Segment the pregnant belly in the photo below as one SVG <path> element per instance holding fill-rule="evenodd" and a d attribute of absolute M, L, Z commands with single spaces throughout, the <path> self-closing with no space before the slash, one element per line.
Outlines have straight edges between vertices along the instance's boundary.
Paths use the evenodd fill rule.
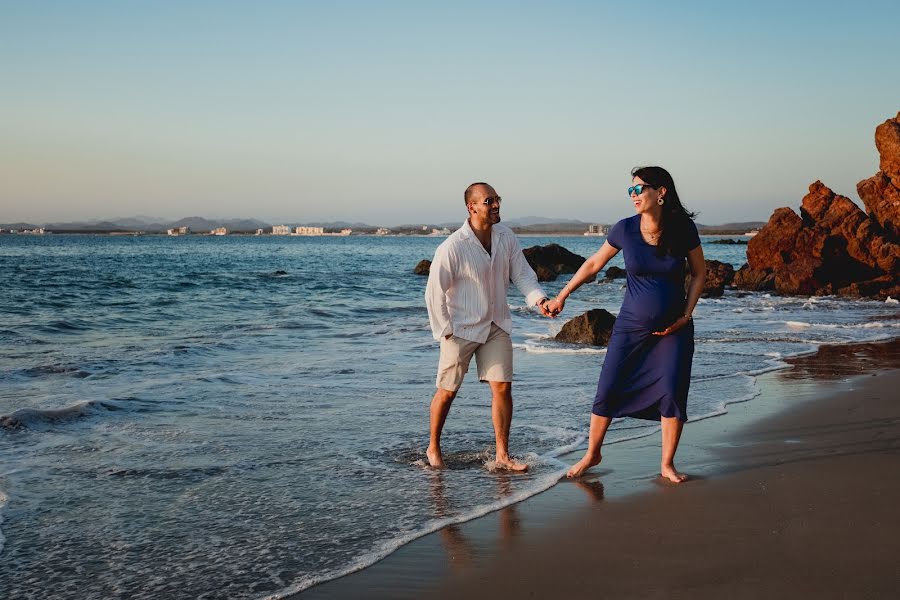
<path fill-rule="evenodd" d="M 627 292 L 616 323 L 616 328 L 639 329 L 660 329 L 669 325 L 682 313 L 685 302 L 683 290 L 679 287 L 672 285 L 657 285 L 646 289 L 638 288 Z"/>

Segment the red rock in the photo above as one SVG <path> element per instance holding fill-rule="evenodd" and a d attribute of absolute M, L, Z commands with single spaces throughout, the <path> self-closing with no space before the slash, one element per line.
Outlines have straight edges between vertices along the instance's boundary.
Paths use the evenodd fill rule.
<path fill-rule="evenodd" d="M 896 298 L 900 296 L 900 283 L 895 276 L 885 275 L 868 281 L 856 282 L 850 285 L 837 290 L 837 295 L 848 296 L 852 296 L 877 297 L 885 300 L 888 296 Z"/>
<path fill-rule="evenodd" d="M 900 188 L 894 186 L 886 175 L 880 171 L 876 175 L 857 184 L 857 191 L 871 217 L 888 233 L 896 238 L 900 238 Z"/>
<path fill-rule="evenodd" d="M 757 234 L 749 240 L 747 252 L 748 263 L 752 269 L 759 270 L 773 269 L 784 264 L 786 256 L 790 256 L 793 250 L 795 238 L 803 225 L 802 219 L 790 208 L 784 207 L 775 210 L 768 222 Z"/>
<path fill-rule="evenodd" d="M 876 128 L 875 135 L 875 143 L 880 155 L 880 168 L 890 179 L 894 187 L 900 188 L 900 112 L 896 118 L 887 120 Z"/>
<path fill-rule="evenodd" d="M 770 270 L 756 270 L 751 268 L 749 264 L 745 264 L 735 273 L 733 281 L 734 285 L 739 289 L 757 291 L 765 291 L 774 289 L 775 285 L 774 279 L 775 279 L 774 273 Z"/>
<path fill-rule="evenodd" d="M 835 193 L 820 181 L 813 182 L 801 203 L 800 218 L 788 208 L 777 209 L 768 222 L 748 244 L 748 264 L 735 276 L 735 284 L 744 289 L 757 289 L 774 281 L 775 290 L 783 294 L 824 294 L 873 295 L 883 297 L 897 292 L 900 263 L 900 140 L 900 113 L 897 118 L 888 120 L 876 129 L 876 145 L 880 153 L 882 172 L 858 184 L 857 189 L 868 211 L 868 215 L 847 197 Z"/>
<path fill-rule="evenodd" d="M 729 264 L 714 260 L 706 260 L 706 279 L 704 284 L 704 288 L 701 293 L 701 297 L 719 297 L 723 295 L 725 286 L 731 284 L 735 276 L 734 268 Z M 689 288 L 690 282 L 692 278 L 689 272 L 685 279 L 685 291 Z"/>

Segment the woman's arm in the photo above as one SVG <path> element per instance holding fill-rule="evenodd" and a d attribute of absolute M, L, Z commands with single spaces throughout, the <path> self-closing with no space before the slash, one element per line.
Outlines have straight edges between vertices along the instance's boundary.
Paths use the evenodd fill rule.
<path fill-rule="evenodd" d="M 552 313 L 557 314 L 563 310 L 567 297 L 584 283 L 592 279 L 620 250 L 605 241 L 599 250 L 593 255 L 587 259 L 555 298 L 547 303 L 548 310 Z"/>
<path fill-rule="evenodd" d="M 706 269 L 702 246 L 699 245 L 689 252 L 687 258 L 691 274 L 691 281 L 689 285 L 684 313 L 668 327 L 662 331 L 654 332 L 652 334 L 661 336 L 668 335 L 677 331 L 687 324 L 692 318 L 692 313 L 699 299 L 705 285 L 706 275 Z"/>

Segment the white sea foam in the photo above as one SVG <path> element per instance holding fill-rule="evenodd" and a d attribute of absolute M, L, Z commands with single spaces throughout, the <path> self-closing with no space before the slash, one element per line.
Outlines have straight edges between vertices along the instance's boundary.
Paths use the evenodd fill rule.
<path fill-rule="evenodd" d="M 527 341 L 524 343 L 514 343 L 513 347 L 525 350 L 527 352 L 539 354 L 606 354 L 607 348 L 589 347 L 579 347 L 563 345 L 539 344 Z"/>

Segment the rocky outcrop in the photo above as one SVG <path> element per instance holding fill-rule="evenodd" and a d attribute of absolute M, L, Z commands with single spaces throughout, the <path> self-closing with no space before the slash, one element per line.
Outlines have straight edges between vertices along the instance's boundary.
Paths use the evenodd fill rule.
<path fill-rule="evenodd" d="M 431 261 L 424 259 L 417 264 L 413 270 L 413 274 L 419 275 L 428 276 L 430 272 Z"/>
<path fill-rule="evenodd" d="M 733 281 L 733 285 L 740 289 L 755 291 L 767 291 L 775 289 L 775 277 L 772 271 L 752 269 L 749 264 L 745 264 L 736 272 Z"/>
<path fill-rule="evenodd" d="M 857 187 L 868 214 L 846 197 L 835 193 L 820 181 L 813 183 L 802 201 L 799 216 L 789 208 L 778 208 L 763 228 L 749 241 L 747 252 L 748 263 L 735 276 L 734 283 L 739 289 L 772 289 L 782 294 L 822 295 L 833 294 L 871 296 L 883 298 L 900 294 L 900 268 L 900 113 L 896 119 L 890 119 L 876 129 L 876 146 L 879 150 L 881 171 L 871 178 L 860 182 Z"/>
<path fill-rule="evenodd" d="M 703 291 L 701 293 L 701 297 L 721 297 L 724 293 L 725 287 L 731 284 L 735 276 L 734 268 L 729 264 L 714 260 L 706 260 L 706 278 Z M 685 279 L 685 290 L 688 290 L 692 277 L 689 272 Z"/>
<path fill-rule="evenodd" d="M 610 280 L 626 278 L 627 274 L 626 270 L 615 266 L 611 266 L 606 269 L 605 274 L 605 279 Z"/>
<path fill-rule="evenodd" d="M 574 273 L 585 262 L 585 258 L 572 252 L 557 244 L 550 244 L 543 246 L 534 246 L 523 250 L 525 257 L 537 275 L 539 281 L 554 281 L 562 273 Z"/>
<path fill-rule="evenodd" d="M 746 240 L 724 239 L 715 240 L 705 243 L 709 244 L 730 245 L 747 245 L 748 241 Z"/>
<path fill-rule="evenodd" d="M 554 338 L 558 341 L 569 343 L 603 346 L 607 345 L 615 322 L 615 316 L 603 309 L 593 309 L 581 315 L 572 319 L 564 324 L 561 330 Z"/>
<path fill-rule="evenodd" d="M 900 181 L 895 185 L 882 171 L 871 178 L 862 181 L 857 184 L 857 191 L 865 206 L 871 218 L 875 220 L 882 229 L 895 237 L 900 237 Z"/>
<path fill-rule="evenodd" d="M 880 170 L 876 175 L 857 184 L 857 191 L 869 214 L 879 225 L 885 231 L 896 238 L 900 236 L 900 112 L 896 118 L 887 120 L 876 128 L 875 143 L 880 155 Z"/>

